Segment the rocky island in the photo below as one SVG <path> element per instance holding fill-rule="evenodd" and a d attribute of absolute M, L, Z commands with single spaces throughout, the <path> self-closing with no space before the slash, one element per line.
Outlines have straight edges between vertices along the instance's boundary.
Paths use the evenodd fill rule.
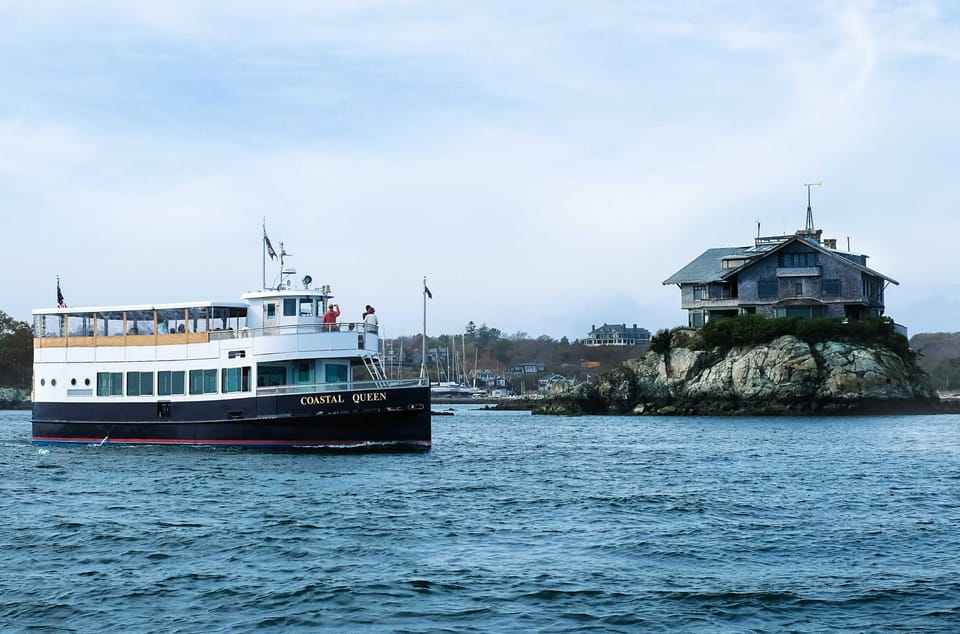
<path fill-rule="evenodd" d="M 640 358 L 628 361 L 590 383 L 560 387 L 530 407 L 536 413 L 555 414 L 742 415 L 814 415 L 882 413 L 929 413 L 942 411 L 938 396 L 927 374 L 917 364 L 904 336 L 895 333 L 891 321 L 880 319 L 849 324 L 835 320 L 788 320 L 739 317 L 712 322 L 718 325 L 698 330 L 680 329 L 659 332 L 647 353 Z"/>

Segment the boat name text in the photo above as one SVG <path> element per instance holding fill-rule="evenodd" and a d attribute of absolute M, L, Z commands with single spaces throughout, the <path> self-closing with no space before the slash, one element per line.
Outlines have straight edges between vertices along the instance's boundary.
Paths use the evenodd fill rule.
<path fill-rule="evenodd" d="M 302 396 L 299 403 L 304 406 L 312 405 L 335 404 L 341 404 L 345 402 L 344 393 L 336 393 L 332 394 L 318 394 Z M 388 399 L 386 392 L 363 392 L 361 393 L 354 393 L 350 397 L 353 403 L 357 404 L 367 402 L 384 401 Z"/>

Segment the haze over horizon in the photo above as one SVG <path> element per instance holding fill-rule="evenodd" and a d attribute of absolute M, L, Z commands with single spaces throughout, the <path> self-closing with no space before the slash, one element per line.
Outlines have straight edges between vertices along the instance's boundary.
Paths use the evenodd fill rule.
<path fill-rule="evenodd" d="M 433 293 L 427 322 L 430 334 L 461 332 L 468 321 L 515 333 L 577 339 L 601 323 L 635 324 L 653 331 L 686 323 L 677 288 L 660 283 L 709 247 L 750 245 L 759 227 L 764 235 L 790 233 L 805 226 L 806 182 L 824 181 L 813 193 L 814 223 L 841 246 L 869 255 L 868 266 L 900 282 L 886 290 L 886 313 L 911 332 L 960 332 L 958 204 L 960 13 L 953 3 L 870 1 L 796 3 L 690 2 L 445 3 L 425 1 L 166 3 L 56 0 L 39 4 L 1 3 L 0 195 L 5 223 L 0 310 L 29 321 L 31 309 L 56 306 L 56 276 L 70 306 L 161 303 L 207 299 L 231 301 L 260 286 L 262 221 L 276 247 L 283 241 L 299 274 L 330 285 L 348 320 L 373 303 L 388 337 L 420 332 L 423 277 Z"/>

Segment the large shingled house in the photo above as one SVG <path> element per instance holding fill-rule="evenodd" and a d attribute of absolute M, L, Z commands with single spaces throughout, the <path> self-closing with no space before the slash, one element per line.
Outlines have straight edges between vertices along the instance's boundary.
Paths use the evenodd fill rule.
<path fill-rule="evenodd" d="M 604 324 L 599 328 L 594 325 L 584 341 L 585 346 L 622 346 L 645 345 L 649 344 L 651 336 L 649 331 L 634 324 L 632 328 L 628 328 L 625 324 Z"/>
<path fill-rule="evenodd" d="M 700 327 L 712 318 L 742 314 L 756 314 L 768 317 L 835 317 L 851 319 L 884 315 L 884 287 L 898 282 L 866 266 L 867 256 L 836 249 L 836 240 L 821 239 L 822 231 L 814 229 L 811 209 L 808 204 L 806 228 L 792 235 L 757 237 L 752 246 L 711 248 L 664 281 L 664 285 L 678 285 L 681 291 L 681 307 L 688 312 L 688 326 Z"/>

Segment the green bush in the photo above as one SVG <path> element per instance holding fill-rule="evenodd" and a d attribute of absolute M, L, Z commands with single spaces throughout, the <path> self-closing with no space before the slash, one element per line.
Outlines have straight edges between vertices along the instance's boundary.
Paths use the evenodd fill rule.
<path fill-rule="evenodd" d="M 712 320 L 698 331 L 691 345 L 696 349 L 725 348 L 765 344 L 783 335 L 793 335 L 811 344 L 832 340 L 844 341 L 866 345 L 877 345 L 885 347 L 906 360 L 915 360 L 915 355 L 909 348 L 908 339 L 895 331 L 894 323 L 889 317 L 869 317 L 861 320 L 847 321 L 835 318 L 800 319 L 796 318 L 766 318 L 755 315 L 738 315 L 740 316 Z"/>

